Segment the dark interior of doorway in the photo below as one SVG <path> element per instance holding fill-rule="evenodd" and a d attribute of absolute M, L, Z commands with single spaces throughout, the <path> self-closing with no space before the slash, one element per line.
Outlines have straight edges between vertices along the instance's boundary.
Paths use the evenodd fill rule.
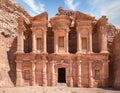
<path fill-rule="evenodd" d="M 66 69 L 64 68 L 58 68 L 58 83 L 66 83 Z"/>

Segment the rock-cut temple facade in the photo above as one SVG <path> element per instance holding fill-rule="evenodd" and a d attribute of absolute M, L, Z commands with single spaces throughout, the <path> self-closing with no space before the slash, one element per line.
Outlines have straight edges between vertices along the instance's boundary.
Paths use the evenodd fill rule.
<path fill-rule="evenodd" d="M 108 25 L 106 16 L 102 16 L 99 20 L 96 20 L 94 16 L 77 11 L 69 10 L 65 10 L 61 7 L 60 7 L 57 14 L 53 17 L 48 20 L 48 16 L 47 12 L 45 12 L 33 17 L 30 17 L 30 24 L 26 26 L 26 23 L 23 18 L 19 17 L 17 21 L 19 22 L 17 30 L 18 35 L 17 40 L 17 50 L 15 54 L 16 56 L 15 63 L 16 61 L 16 86 L 56 86 L 62 83 L 66 84 L 66 86 L 75 87 L 107 87 L 108 85 L 108 77 L 109 79 L 108 66 L 109 60 L 108 58 L 109 54 L 107 48 L 107 23 Z"/>

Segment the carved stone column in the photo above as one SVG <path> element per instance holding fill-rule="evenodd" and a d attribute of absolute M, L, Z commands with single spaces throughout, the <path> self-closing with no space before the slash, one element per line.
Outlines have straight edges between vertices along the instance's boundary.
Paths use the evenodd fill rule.
<path fill-rule="evenodd" d="M 32 86 L 35 86 L 36 84 L 35 71 L 36 66 L 35 62 L 37 61 L 32 61 Z"/>
<path fill-rule="evenodd" d="M 36 51 L 36 47 L 37 49 L 36 44 L 37 46 L 36 42 L 36 38 L 35 31 L 32 31 L 32 52 L 35 53 Z"/>
<path fill-rule="evenodd" d="M 94 87 L 93 75 L 92 66 L 92 62 L 89 62 L 89 79 L 90 83 L 89 81 L 89 87 Z"/>
<path fill-rule="evenodd" d="M 42 64 L 43 62 L 43 86 L 47 86 L 47 78 L 46 67 L 46 63 L 48 62 L 43 60 Z"/>
<path fill-rule="evenodd" d="M 47 53 L 47 47 L 46 49 L 47 44 L 46 39 L 46 31 L 44 31 L 44 39 L 43 50 L 44 48 L 43 53 Z"/>
<path fill-rule="evenodd" d="M 18 31 L 17 44 L 17 52 L 19 53 L 23 53 L 24 51 L 24 42 L 23 35 L 24 37 L 23 32 L 24 31 Z"/>
<path fill-rule="evenodd" d="M 103 87 L 107 87 L 108 85 L 109 72 L 109 67 L 108 62 L 110 61 L 105 61 L 107 62 L 103 62 L 102 70 L 102 74 L 104 75 L 101 76 L 102 80 L 102 85 Z"/>
<path fill-rule="evenodd" d="M 69 44 L 68 33 L 70 32 L 66 32 L 66 37 L 64 38 L 66 39 L 65 42 L 66 40 L 65 44 L 66 42 L 65 51 L 67 54 L 69 51 Z"/>
<path fill-rule="evenodd" d="M 56 53 L 57 55 L 58 51 L 58 36 L 56 32 L 54 32 L 54 53 Z"/>
<path fill-rule="evenodd" d="M 17 40 L 17 53 L 24 53 L 24 32 L 26 29 L 24 25 L 24 21 L 25 22 L 23 18 L 22 17 L 18 17 L 17 20 L 18 24 L 17 31 L 18 35 Z"/>
<path fill-rule="evenodd" d="M 92 31 L 90 29 L 89 36 L 89 53 L 93 53 L 92 48 Z"/>
<path fill-rule="evenodd" d="M 22 61 L 16 61 L 16 86 L 23 86 L 23 82 L 22 69 Z"/>
<path fill-rule="evenodd" d="M 106 31 L 104 31 L 101 33 L 101 53 L 108 53 L 108 50 L 107 50 L 107 32 Z M 104 29 L 103 29 L 104 30 Z"/>
<path fill-rule="evenodd" d="M 82 76 L 81 69 L 81 60 L 77 62 L 78 68 L 78 77 L 77 84 L 78 82 L 78 87 L 82 87 L 82 81 L 81 74 Z"/>
<path fill-rule="evenodd" d="M 72 61 L 70 61 L 70 87 L 73 87 L 73 78 L 72 75 L 73 77 L 72 72 Z"/>
<path fill-rule="evenodd" d="M 53 61 L 51 61 L 52 74 L 52 86 L 55 86 L 56 83 L 55 78 L 55 67 L 54 66 L 55 62 Z"/>
<path fill-rule="evenodd" d="M 80 31 L 77 31 L 77 53 L 82 53 L 82 49 L 81 42 L 81 35 Z"/>

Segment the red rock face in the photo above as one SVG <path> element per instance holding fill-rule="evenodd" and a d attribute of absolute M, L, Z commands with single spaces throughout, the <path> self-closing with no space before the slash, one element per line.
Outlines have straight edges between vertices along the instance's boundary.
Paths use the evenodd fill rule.
<path fill-rule="evenodd" d="M 113 48 L 113 69 L 114 73 L 113 71 L 114 78 L 113 81 L 114 79 L 113 83 L 114 81 L 114 86 L 116 89 L 120 89 L 120 80 L 119 76 L 120 70 L 120 51 L 119 53 L 120 50 L 119 45 L 120 47 L 119 43 L 120 45 L 120 37 L 119 39 L 120 35 L 120 34 L 117 34 L 115 38 L 114 37 Z"/>
<path fill-rule="evenodd" d="M 17 34 L 16 31 L 17 25 L 18 25 L 16 20 L 18 16 L 22 15 L 25 20 L 27 20 L 26 15 L 28 16 L 27 11 L 26 13 L 24 9 L 23 11 L 23 7 L 22 9 L 21 6 L 16 3 L 12 1 L 6 0 L 1 0 L 0 7 L 0 52 L 1 50 L 0 57 L 0 74 L 1 72 L 0 77 L 0 87 L 13 87 L 16 81 L 16 71 L 15 56 L 14 54 L 16 51 L 17 44 L 16 39 Z M 2 2 L 3 1 L 5 2 Z M 17 10 L 14 10 L 15 9 Z"/>

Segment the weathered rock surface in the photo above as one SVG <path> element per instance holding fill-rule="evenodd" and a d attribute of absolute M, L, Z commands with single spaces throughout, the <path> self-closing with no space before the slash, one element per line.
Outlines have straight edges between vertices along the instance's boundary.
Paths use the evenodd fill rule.
<path fill-rule="evenodd" d="M 116 79 L 116 78 L 120 78 L 116 75 L 115 74 L 117 70 L 117 72 L 120 71 L 119 67 L 118 69 L 117 66 L 118 64 L 119 66 L 120 62 L 117 61 L 120 61 L 120 58 L 119 60 L 115 60 L 118 59 L 120 56 L 118 55 L 119 53 L 118 54 L 119 50 L 120 49 L 118 49 L 120 45 L 119 46 L 120 42 L 120 41 L 117 40 L 120 38 L 118 35 L 120 33 L 120 29 L 116 28 L 114 25 L 110 24 L 108 26 L 108 32 L 107 30 L 108 38 L 108 49 L 110 53 L 109 60 L 110 60 L 109 65 L 109 84 L 112 88 L 114 84 L 115 87 L 114 81 L 115 83 Z"/>
<path fill-rule="evenodd" d="M 113 60 L 113 76 L 114 88 L 119 89 L 120 89 L 120 33 L 116 35 L 114 39 L 113 46 L 113 52 L 112 56 Z"/>
<path fill-rule="evenodd" d="M 12 0 L 1 0 L 0 5 L 0 87 L 12 87 L 15 83 L 15 64 L 14 59 L 15 61 L 14 57 L 15 58 L 14 54 L 16 50 L 16 36 L 17 36 L 16 32 L 17 24 L 18 26 L 16 19 L 20 16 L 21 16 L 27 21 L 25 22 L 29 22 L 27 18 L 28 16 L 29 18 L 29 14 L 18 4 L 14 2 L 16 1 Z"/>

